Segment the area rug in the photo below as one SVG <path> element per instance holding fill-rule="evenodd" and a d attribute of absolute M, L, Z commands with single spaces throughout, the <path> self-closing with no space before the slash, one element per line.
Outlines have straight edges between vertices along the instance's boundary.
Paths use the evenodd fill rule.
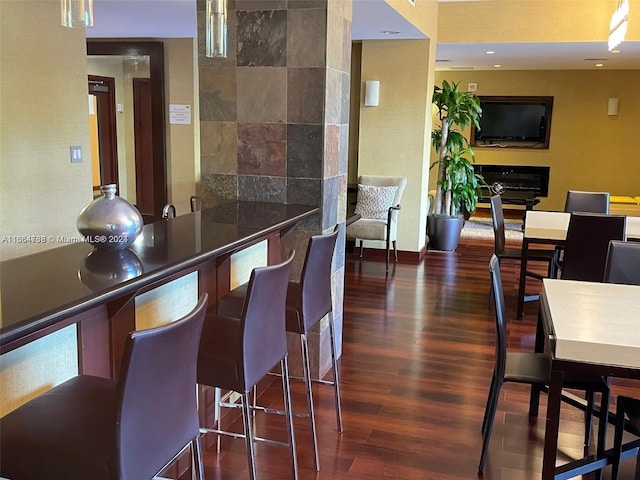
<path fill-rule="evenodd" d="M 491 218 L 473 218 L 466 221 L 463 227 L 461 235 L 464 238 L 477 238 L 491 240 L 494 238 L 492 223 Z M 523 236 L 522 231 L 522 221 L 516 220 L 510 220 L 505 223 L 505 238 L 508 240 L 521 241 Z"/>

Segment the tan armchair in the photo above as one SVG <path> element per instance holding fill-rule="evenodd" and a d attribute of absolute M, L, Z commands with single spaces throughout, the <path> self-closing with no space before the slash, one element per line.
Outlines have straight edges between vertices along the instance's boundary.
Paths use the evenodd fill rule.
<path fill-rule="evenodd" d="M 348 239 L 354 240 L 359 239 L 360 257 L 363 257 L 363 240 L 386 241 L 386 269 L 388 272 L 389 266 L 390 245 L 393 245 L 395 260 L 397 261 L 397 248 L 396 244 L 397 232 L 397 216 L 400 209 L 400 203 L 407 181 L 406 177 L 373 176 L 364 175 L 359 177 L 358 186 L 358 195 L 355 213 L 361 215 L 359 219 L 347 226 L 346 235 Z"/>

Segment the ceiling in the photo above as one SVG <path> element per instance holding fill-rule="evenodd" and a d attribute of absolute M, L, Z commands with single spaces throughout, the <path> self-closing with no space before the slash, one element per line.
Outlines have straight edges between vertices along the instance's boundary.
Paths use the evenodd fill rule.
<path fill-rule="evenodd" d="M 620 47 L 621 53 L 615 54 L 608 52 L 606 42 L 572 43 L 559 43 L 477 44 L 441 44 L 437 46 L 436 70 L 492 70 L 499 68 L 504 70 L 561 69 L 569 70 L 584 69 L 640 69 L 640 42 L 624 42 Z M 142 38 L 193 37 L 197 35 L 195 0 L 94 0 L 95 27 L 87 30 L 87 38 Z M 426 38 L 423 34 L 407 21 L 383 0 L 353 0 L 353 40 L 390 39 L 413 39 Z M 486 51 L 494 51 L 494 55 L 487 55 Z M 603 67 L 595 67 L 598 62 Z M 148 7 L 153 1 L 153 8 Z"/>

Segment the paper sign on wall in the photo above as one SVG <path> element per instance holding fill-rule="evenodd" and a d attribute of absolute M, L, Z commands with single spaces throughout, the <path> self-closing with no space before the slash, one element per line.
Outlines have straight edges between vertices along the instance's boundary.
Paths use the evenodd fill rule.
<path fill-rule="evenodd" d="M 169 116 L 170 124 L 191 124 L 191 106 L 189 105 L 169 104 Z"/>

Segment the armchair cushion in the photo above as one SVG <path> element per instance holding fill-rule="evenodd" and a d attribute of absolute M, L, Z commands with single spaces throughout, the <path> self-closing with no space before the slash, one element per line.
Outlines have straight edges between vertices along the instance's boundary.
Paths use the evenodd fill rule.
<path fill-rule="evenodd" d="M 377 219 L 386 220 L 389 208 L 392 206 L 398 187 L 396 186 L 378 186 L 358 184 L 358 190 L 357 203 L 355 209 L 355 213 L 360 215 L 366 219 Z"/>

